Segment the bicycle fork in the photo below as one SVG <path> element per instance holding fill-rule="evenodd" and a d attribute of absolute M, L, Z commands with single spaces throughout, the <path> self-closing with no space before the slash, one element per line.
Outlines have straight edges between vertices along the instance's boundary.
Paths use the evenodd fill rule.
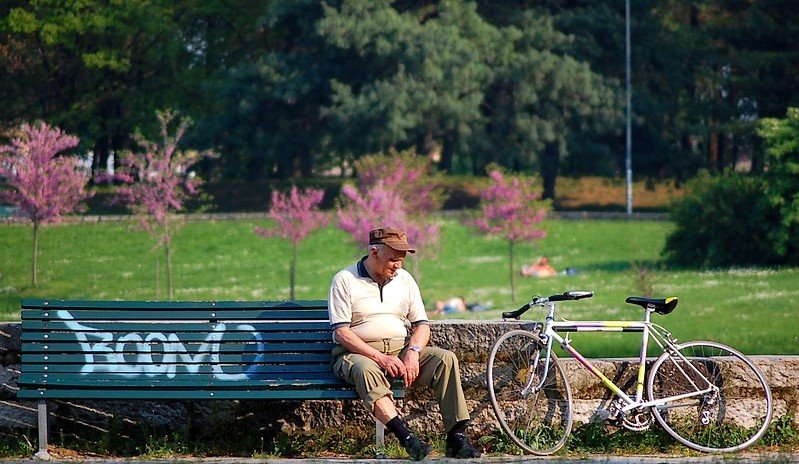
<path fill-rule="evenodd" d="M 528 361 L 528 367 L 527 380 L 525 385 L 521 392 L 521 396 L 525 398 L 532 392 L 537 392 L 542 389 L 548 375 L 550 364 L 550 357 L 551 337 L 546 345 L 540 345 L 531 353 L 531 357 Z M 536 377 L 535 373 L 537 372 L 538 366 L 541 360 L 540 354 L 544 349 L 546 354 L 545 358 L 545 362 L 540 381 L 535 386 L 534 383 Z"/>

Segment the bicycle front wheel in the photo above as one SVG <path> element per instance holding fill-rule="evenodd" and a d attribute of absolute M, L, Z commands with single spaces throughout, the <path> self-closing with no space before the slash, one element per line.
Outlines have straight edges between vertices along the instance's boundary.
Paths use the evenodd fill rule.
<path fill-rule="evenodd" d="M 491 403 L 500 425 L 516 444 L 529 453 L 543 455 L 554 453 L 565 444 L 572 427 L 572 402 L 571 391 L 564 372 L 555 355 L 551 354 L 548 370 L 546 366 L 546 350 L 538 336 L 525 330 L 515 330 L 502 335 L 493 346 L 488 359 L 486 376 Z"/>
<path fill-rule="evenodd" d="M 674 352 L 665 352 L 653 364 L 647 385 L 649 400 L 661 402 L 653 407 L 655 418 L 666 431 L 684 445 L 702 452 L 734 452 L 750 446 L 765 433 L 772 415 L 772 398 L 770 389 L 761 371 L 743 354 L 723 344 L 705 341 L 680 344 Z"/>

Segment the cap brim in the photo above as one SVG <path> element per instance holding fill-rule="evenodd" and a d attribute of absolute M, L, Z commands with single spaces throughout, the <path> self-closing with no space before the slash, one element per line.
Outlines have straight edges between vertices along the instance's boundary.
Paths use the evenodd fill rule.
<path fill-rule="evenodd" d="M 393 249 L 397 251 L 405 251 L 410 253 L 414 253 L 416 252 L 415 248 L 414 248 L 408 244 L 395 244 L 385 243 L 385 245 L 386 245 Z"/>

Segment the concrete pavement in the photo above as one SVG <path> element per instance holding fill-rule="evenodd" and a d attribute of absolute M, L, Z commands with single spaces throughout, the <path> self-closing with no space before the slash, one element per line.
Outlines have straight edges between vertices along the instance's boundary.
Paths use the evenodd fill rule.
<path fill-rule="evenodd" d="M 514 456 L 488 457 L 471 460 L 459 460 L 447 458 L 434 457 L 421 462 L 424 463 L 456 463 L 505 464 L 527 462 L 531 463 L 562 464 L 734 464 L 778 464 L 799 463 L 799 452 L 787 453 L 741 453 L 730 455 L 702 455 L 692 456 L 670 455 L 641 455 L 627 456 L 593 455 L 562 457 Z M 74 458 L 67 459 L 55 458 L 49 463 L 124 464 L 320 464 L 324 463 L 343 464 L 351 463 L 360 464 L 407 464 L 415 461 L 399 459 L 358 459 L 330 458 L 293 459 L 219 458 L 196 458 L 153 460 L 129 459 L 115 459 L 86 457 Z M 43 461 L 31 460 L 0 460 L 0 462 L 7 462 L 15 464 L 42 464 Z"/>

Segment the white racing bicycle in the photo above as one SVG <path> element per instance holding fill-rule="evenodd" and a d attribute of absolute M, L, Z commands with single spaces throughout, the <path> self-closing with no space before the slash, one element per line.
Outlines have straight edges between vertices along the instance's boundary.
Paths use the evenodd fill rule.
<path fill-rule="evenodd" d="M 656 421 L 679 442 L 697 451 L 718 453 L 739 451 L 755 443 L 766 431 L 772 415 L 772 395 L 764 375 L 750 359 L 732 347 L 709 341 L 677 342 L 666 329 L 650 321 L 652 313 L 667 315 L 676 308 L 677 298 L 656 299 L 630 296 L 625 302 L 643 307 L 643 321 L 555 321 L 556 302 L 591 298 L 594 292 L 570 291 L 562 294 L 536 298 L 516 311 L 502 313 L 503 319 L 517 319 L 532 307 L 543 307 L 547 313 L 545 321 L 533 325 L 530 330 L 513 330 L 501 336 L 492 347 L 487 363 L 487 384 L 493 409 L 502 428 L 516 444 L 529 453 L 543 455 L 554 453 L 566 443 L 573 424 L 572 392 L 564 370 L 552 348 L 557 344 L 599 379 L 615 396 L 607 411 L 609 423 L 635 431 L 646 430 Z M 635 392 L 627 394 L 581 355 L 560 332 L 642 332 L 642 338 Z M 647 379 L 647 350 L 651 340 L 663 351 L 650 365 Z"/>

